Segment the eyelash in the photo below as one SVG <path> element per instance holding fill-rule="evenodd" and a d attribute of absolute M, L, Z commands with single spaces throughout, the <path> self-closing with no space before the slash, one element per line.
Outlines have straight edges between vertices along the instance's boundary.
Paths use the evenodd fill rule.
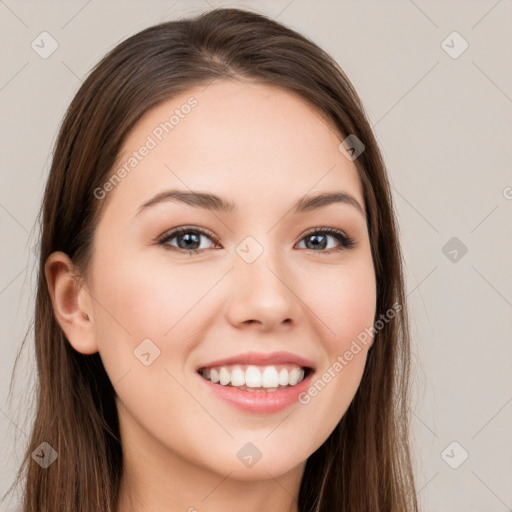
<path fill-rule="evenodd" d="M 209 237 L 214 243 L 219 244 L 213 233 L 203 229 L 191 227 L 180 227 L 166 233 L 160 238 L 158 240 L 158 244 L 164 246 L 165 249 L 178 252 L 186 253 L 190 255 L 196 254 L 210 249 L 195 249 L 187 250 L 172 246 L 167 243 L 181 234 L 188 233 L 197 233 Z M 312 249 L 306 249 L 315 252 L 327 254 L 351 249 L 356 245 L 355 241 L 350 237 L 346 235 L 341 231 L 337 229 L 328 227 L 319 227 L 305 234 L 300 241 L 301 241 L 310 236 L 318 234 L 329 234 L 340 242 L 340 246 L 336 248 L 332 248 L 327 250 L 316 251 Z"/>

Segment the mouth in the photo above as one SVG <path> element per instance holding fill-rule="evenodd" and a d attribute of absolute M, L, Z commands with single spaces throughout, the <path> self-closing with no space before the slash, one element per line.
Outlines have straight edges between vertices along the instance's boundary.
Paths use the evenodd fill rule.
<path fill-rule="evenodd" d="M 213 361 L 204 364 L 196 370 L 198 377 L 203 384 L 208 397 L 214 400 L 219 400 L 243 412 L 263 415 L 276 413 L 299 403 L 299 398 L 311 385 L 315 371 L 312 361 L 293 353 L 283 351 L 279 352 L 265 353 L 252 351 Z"/>
<path fill-rule="evenodd" d="M 204 379 L 216 385 L 228 388 L 235 388 L 240 391 L 254 392 L 259 393 L 267 393 L 285 390 L 297 386 L 306 379 L 314 370 L 310 367 L 289 363 L 270 365 L 240 364 L 226 365 L 200 368 L 197 372 Z"/>

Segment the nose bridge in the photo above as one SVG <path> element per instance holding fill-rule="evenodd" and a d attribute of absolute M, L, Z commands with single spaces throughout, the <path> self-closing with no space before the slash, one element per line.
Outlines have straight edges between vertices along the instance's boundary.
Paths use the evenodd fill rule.
<path fill-rule="evenodd" d="M 233 277 L 235 282 L 230 304 L 230 312 L 232 320 L 236 323 L 247 321 L 258 321 L 263 324 L 270 324 L 274 325 L 294 318 L 297 313 L 297 299 L 293 291 L 293 278 L 290 274 L 290 267 L 286 265 L 286 255 L 277 247 L 271 245 L 272 236 L 261 237 L 257 240 L 251 236 L 247 236 L 236 248 Z"/>

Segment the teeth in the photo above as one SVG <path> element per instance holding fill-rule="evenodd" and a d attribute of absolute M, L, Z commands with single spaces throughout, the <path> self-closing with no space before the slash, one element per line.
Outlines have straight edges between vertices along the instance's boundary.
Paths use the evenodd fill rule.
<path fill-rule="evenodd" d="M 231 373 L 231 385 L 234 386 L 241 386 L 245 384 L 245 382 L 246 378 L 245 373 L 242 369 L 238 368 L 235 368 Z"/>
<path fill-rule="evenodd" d="M 279 373 L 279 375 L 278 380 L 279 384 L 283 386 L 288 385 L 289 381 L 289 374 L 287 370 L 286 369 L 282 369 Z"/>
<path fill-rule="evenodd" d="M 292 364 L 260 367 L 253 365 L 234 365 L 203 369 L 200 373 L 206 379 L 224 386 L 230 385 L 234 387 L 239 387 L 249 391 L 257 391 L 258 388 L 263 388 L 269 391 L 275 391 L 281 387 L 295 386 L 304 379 L 305 372 L 303 368 Z"/>
<path fill-rule="evenodd" d="M 263 387 L 268 388 L 273 388 L 278 386 L 278 375 L 277 370 L 273 367 L 266 367 L 262 375 L 262 383 Z"/>
<path fill-rule="evenodd" d="M 255 388 L 262 387 L 262 376 L 260 370 L 255 366 L 249 366 L 245 373 L 245 384 L 249 387 Z"/>
<path fill-rule="evenodd" d="M 294 385 L 295 385 L 299 382 L 299 378 L 301 370 L 302 369 L 295 368 L 291 370 L 291 371 L 289 374 L 289 384 L 293 386 Z"/>
<path fill-rule="evenodd" d="M 213 368 L 209 370 L 209 376 L 205 375 L 203 375 L 205 378 L 211 380 L 212 383 L 218 383 L 219 381 L 219 374 L 217 370 Z M 208 370 L 209 369 L 205 370 L 208 371 Z"/>
<path fill-rule="evenodd" d="M 219 372 L 220 384 L 224 386 L 230 383 L 231 381 L 231 376 L 227 369 L 225 367 L 221 367 Z"/>

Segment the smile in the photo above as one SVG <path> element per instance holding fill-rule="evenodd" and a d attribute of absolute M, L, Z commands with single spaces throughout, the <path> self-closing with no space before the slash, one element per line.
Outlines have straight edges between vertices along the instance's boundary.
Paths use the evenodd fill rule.
<path fill-rule="evenodd" d="M 295 386 L 304 380 L 308 374 L 310 369 L 293 364 L 285 364 L 258 366 L 259 365 L 242 365 L 236 364 L 207 368 L 203 368 L 199 370 L 200 375 L 205 379 L 213 383 L 223 386 L 235 387 L 240 390 L 252 392 L 272 392 Z"/>

